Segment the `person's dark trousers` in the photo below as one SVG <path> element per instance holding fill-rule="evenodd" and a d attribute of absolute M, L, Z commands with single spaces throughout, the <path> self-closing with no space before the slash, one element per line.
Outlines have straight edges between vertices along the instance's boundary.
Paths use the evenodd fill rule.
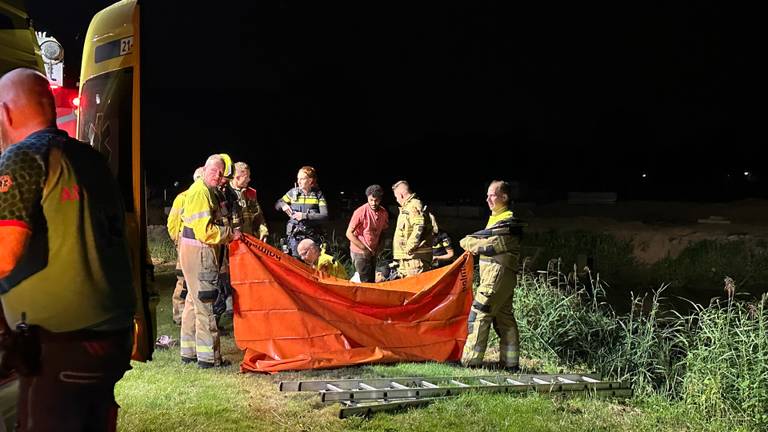
<path fill-rule="evenodd" d="M 132 329 L 102 332 L 84 330 L 64 333 L 52 333 L 32 326 L 31 331 L 35 342 L 39 344 L 39 362 L 35 370 L 20 374 L 20 384 L 17 411 L 17 431 L 116 431 L 118 405 L 114 397 L 114 386 L 129 368 L 132 349 Z"/>
<path fill-rule="evenodd" d="M 351 252 L 351 256 L 356 270 L 359 275 L 361 282 L 375 282 L 376 257 L 372 255 L 370 256 Z"/>

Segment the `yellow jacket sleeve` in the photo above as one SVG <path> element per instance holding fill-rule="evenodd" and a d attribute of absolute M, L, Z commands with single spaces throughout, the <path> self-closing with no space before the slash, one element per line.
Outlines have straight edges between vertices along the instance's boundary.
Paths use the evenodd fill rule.
<path fill-rule="evenodd" d="M 406 243 L 406 252 L 410 253 L 421 245 L 424 236 L 425 222 L 422 205 L 419 201 L 414 200 L 409 204 L 408 217 L 412 229 Z"/>
<path fill-rule="evenodd" d="M 182 191 L 174 200 L 172 206 L 167 218 L 167 228 L 169 236 L 174 242 L 178 241 L 179 234 L 182 228 L 182 213 L 186 191 Z"/>
<path fill-rule="evenodd" d="M 217 208 L 212 193 L 202 181 L 198 180 L 188 191 L 185 198 L 184 211 L 183 226 L 192 229 L 196 240 L 206 244 L 213 245 L 225 243 L 230 240 L 232 233 L 231 228 L 214 224 L 214 212 Z"/>

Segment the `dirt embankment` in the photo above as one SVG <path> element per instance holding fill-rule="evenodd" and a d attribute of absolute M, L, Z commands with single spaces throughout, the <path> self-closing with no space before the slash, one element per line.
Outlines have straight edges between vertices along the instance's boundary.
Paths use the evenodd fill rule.
<path fill-rule="evenodd" d="M 517 203 L 514 208 L 516 215 L 529 223 L 528 232 L 555 230 L 581 230 L 608 233 L 619 239 L 631 241 L 635 256 L 640 263 L 652 264 L 666 257 L 676 257 L 691 244 L 706 239 L 768 239 L 768 201 L 755 199 L 724 203 L 653 202 L 649 201 L 619 202 L 612 205 L 576 205 L 560 202 L 538 205 L 526 203 Z M 486 216 L 470 218 L 462 217 L 440 217 L 440 225 L 452 235 L 456 248 L 461 237 L 482 227 L 486 220 Z M 150 237 L 158 239 L 165 236 L 162 211 L 156 208 L 154 223 L 160 225 L 149 230 Z M 329 231 L 343 232 L 348 221 L 334 220 L 329 223 Z M 269 221 L 271 232 L 283 233 L 284 221 Z M 486 209 L 480 208 L 479 213 L 487 215 Z"/>
<path fill-rule="evenodd" d="M 632 202 L 609 205 L 570 205 L 566 203 L 555 203 L 539 206 L 520 204 L 516 210 L 518 217 L 529 221 L 529 231 L 566 230 L 581 230 L 608 233 L 619 239 L 631 241 L 635 257 L 642 263 L 651 264 L 668 257 L 676 257 L 691 244 L 702 240 L 713 239 L 723 240 L 768 239 L 768 200 L 745 200 L 731 203 Z"/>

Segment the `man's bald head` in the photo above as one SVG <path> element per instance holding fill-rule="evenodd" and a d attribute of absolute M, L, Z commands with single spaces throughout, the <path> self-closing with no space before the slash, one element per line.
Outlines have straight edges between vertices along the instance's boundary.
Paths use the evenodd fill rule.
<path fill-rule="evenodd" d="M 320 253 L 320 249 L 318 245 L 311 239 L 306 238 L 302 240 L 297 246 L 297 251 L 301 259 L 308 264 L 314 266 L 317 264 Z"/>
<path fill-rule="evenodd" d="M 32 133 L 38 130 L 56 126 L 56 117 L 55 102 L 47 77 L 32 69 L 20 68 L 7 73 L 0 78 L 0 144 L 3 150 L 13 144 L 22 140 Z"/>

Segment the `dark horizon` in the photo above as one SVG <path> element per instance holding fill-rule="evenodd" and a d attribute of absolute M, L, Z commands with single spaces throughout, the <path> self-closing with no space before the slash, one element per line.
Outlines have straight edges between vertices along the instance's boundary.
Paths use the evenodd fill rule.
<path fill-rule="evenodd" d="M 621 199 L 726 200 L 765 196 L 767 174 L 754 143 L 766 141 L 754 105 L 756 28 L 749 23 L 754 15 L 714 2 L 680 5 L 520 5 L 489 1 L 380 8 L 364 4 L 261 4 L 222 2 L 215 12 L 180 2 L 142 2 L 143 136 L 149 185 L 160 190 L 178 181 L 185 182 L 210 153 L 227 152 L 253 166 L 253 183 L 267 205 L 292 186 L 298 167 L 309 164 L 317 167 L 325 194 L 363 190 L 371 182 L 387 186 L 404 177 L 424 196 L 440 201 L 483 198 L 487 181 L 500 178 L 518 182 L 531 200 L 564 198 L 569 191 L 616 191 Z M 81 44 L 92 14 L 110 2 L 82 2 L 78 7 L 31 1 L 30 16 L 61 40 L 69 54 Z M 67 63 L 67 74 L 78 74 L 79 64 Z"/>

